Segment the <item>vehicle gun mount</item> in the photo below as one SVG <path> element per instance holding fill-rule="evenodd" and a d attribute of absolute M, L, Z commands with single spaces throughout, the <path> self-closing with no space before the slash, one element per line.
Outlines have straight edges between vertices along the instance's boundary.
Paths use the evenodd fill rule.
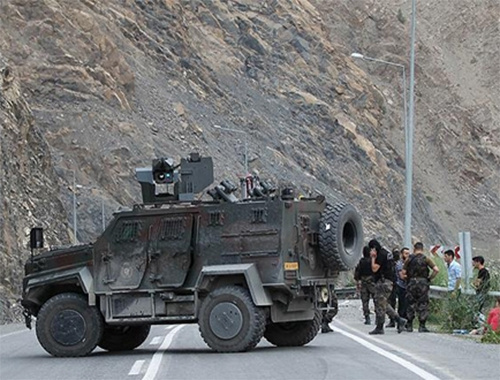
<path fill-rule="evenodd" d="M 195 194 L 200 193 L 213 182 L 214 178 L 213 171 L 213 162 L 211 157 L 201 157 L 199 153 L 191 153 L 188 158 L 182 158 L 179 164 L 175 166 L 172 158 L 161 158 L 153 160 L 151 167 L 143 168 L 136 168 L 136 176 L 138 181 L 141 185 L 142 196 L 144 204 L 159 204 L 168 203 L 172 201 L 193 201 Z"/>

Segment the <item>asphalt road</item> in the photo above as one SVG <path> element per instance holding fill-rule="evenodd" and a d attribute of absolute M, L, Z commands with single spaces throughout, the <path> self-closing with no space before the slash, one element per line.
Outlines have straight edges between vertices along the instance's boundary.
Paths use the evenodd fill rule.
<path fill-rule="evenodd" d="M 466 338 L 440 334 L 398 333 L 393 329 L 387 329 L 385 335 L 373 337 L 366 334 L 372 326 L 363 326 L 358 301 L 344 301 L 333 324 L 334 333 L 320 334 L 307 346 L 292 348 L 279 348 L 271 345 L 264 339 L 251 353 L 219 354 L 210 350 L 201 339 L 196 325 L 154 326 L 146 342 L 136 350 L 124 353 L 110 353 L 97 349 L 87 358 L 54 358 L 45 352 L 37 342 L 35 334 L 20 325 L 0 326 L 0 380 L 71 379 L 139 379 L 143 380 L 206 379 L 312 379 L 399 379 L 498 379 L 500 371 L 500 346 L 481 344 Z"/>

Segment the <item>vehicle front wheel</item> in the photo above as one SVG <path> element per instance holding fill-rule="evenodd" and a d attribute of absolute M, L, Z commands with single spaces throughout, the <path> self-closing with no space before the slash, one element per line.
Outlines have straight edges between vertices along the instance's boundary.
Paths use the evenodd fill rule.
<path fill-rule="evenodd" d="M 234 286 L 228 286 L 216 289 L 209 294 L 204 300 L 201 306 L 199 316 L 199 327 L 201 335 L 209 347 L 219 352 L 236 352 L 247 351 L 253 349 L 261 339 L 263 335 L 265 327 L 265 312 L 254 304 L 248 291 L 242 287 Z"/>
<path fill-rule="evenodd" d="M 100 348 L 110 351 L 122 351 L 133 350 L 142 344 L 148 337 L 150 330 L 150 325 L 126 326 L 115 326 L 105 325 L 104 332 L 101 340 L 98 344 Z"/>
<path fill-rule="evenodd" d="M 101 339 L 103 332 L 103 320 L 101 315 L 97 308 L 89 306 L 86 298 L 82 295 L 74 293 L 61 293 L 51 298 L 43 305 L 38 314 L 36 325 L 36 334 L 40 343 L 45 350 L 52 355 L 58 357 L 78 357 L 88 355 L 96 346 Z"/>
<path fill-rule="evenodd" d="M 277 346 L 302 346 L 308 343 L 314 339 L 318 333 L 320 328 L 322 315 L 317 310 L 313 319 L 308 321 L 287 322 L 281 323 L 272 323 L 267 325 L 264 336 L 269 342 Z"/>

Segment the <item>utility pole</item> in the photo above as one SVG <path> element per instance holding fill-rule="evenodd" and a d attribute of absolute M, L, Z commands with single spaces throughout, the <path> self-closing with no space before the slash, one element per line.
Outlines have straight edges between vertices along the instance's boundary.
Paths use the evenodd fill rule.
<path fill-rule="evenodd" d="M 411 248 L 411 232 L 412 210 L 412 183 L 413 161 L 413 146 L 414 124 L 414 97 L 415 75 L 415 45 L 416 23 L 416 0 L 412 0 L 411 38 L 410 45 L 410 77 L 409 98 L 408 121 L 408 134 L 407 139 L 408 143 L 407 147 L 408 151 L 407 155 L 406 170 L 407 174 L 406 179 L 406 187 L 405 220 L 404 242 L 407 247 Z"/>
<path fill-rule="evenodd" d="M 245 134 L 244 141 L 244 163 L 245 177 L 248 173 L 248 133 L 242 130 L 230 128 L 222 127 L 218 125 L 213 125 L 213 129 L 214 128 L 221 130 L 225 130 L 225 131 L 241 133 Z"/>
<path fill-rule="evenodd" d="M 351 57 L 364 60 L 396 67 L 402 70 L 402 86 L 403 108 L 404 129 L 405 137 L 405 160 L 406 168 L 405 172 L 406 192 L 406 202 L 404 226 L 404 245 L 410 248 L 411 240 L 411 203 L 412 205 L 411 173 L 408 169 L 411 165 L 409 130 L 408 121 L 407 92 L 407 85 L 405 65 L 380 59 L 369 57 L 359 53 L 352 53 Z M 409 201 L 410 207 L 407 206 Z"/>
<path fill-rule="evenodd" d="M 106 227 L 105 218 L 105 213 L 104 200 L 105 199 L 101 198 L 101 211 L 102 227 L 102 231 L 104 231 Z"/>
<path fill-rule="evenodd" d="M 77 225 L 76 206 L 76 175 L 74 169 L 73 171 L 73 185 L 72 189 L 73 195 L 73 244 L 77 244 L 78 241 L 77 236 Z"/>

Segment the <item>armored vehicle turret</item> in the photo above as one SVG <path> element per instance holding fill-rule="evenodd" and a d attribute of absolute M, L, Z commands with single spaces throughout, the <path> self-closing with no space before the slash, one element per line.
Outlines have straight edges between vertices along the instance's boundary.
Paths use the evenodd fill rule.
<path fill-rule="evenodd" d="M 142 189 L 143 202 L 126 211 L 117 212 L 101 236 L 92 244 L 50 250 L 31 257 L 26 263 L 22 302 L 28 328 L 36 315 L 36 333 L 40 343 L 46 351 L 55 356 L 85 356 L 97 346 L 110 351 L 131 350 L 145 342 L 152 324 L 176 324 L 197 323 L 204 341 L 213 349 L 220 352 L 238 352 L 253 349 L 263 337 L 276 346 L 301 346 L 311 341 L 318 333 L 322 311 L 337 308 L 334 285 L 339 272 L 353 268 L 361 256 L 363 237 L 361 217 L 352 205 L 343 203 L 328 204 L 323 196 L 312 198 L 296 198 L 292 189 L 277 190 L 269 183 L 251 175 L 242 181 L 245 196 L 240 199 L 236 197 L 237 187 L 227 180 L 207 190 L 210 200 L 201 200 L 200 194 L 213 183 L 213 164 L 211 158 L 193 154 L 176 165 L 170 157 L 153 160 L 151 167 L 137 169 L 136 173 Z M 31 248 L 40 248 L 44 239 L 39 229 L 33 229 Z"/>

